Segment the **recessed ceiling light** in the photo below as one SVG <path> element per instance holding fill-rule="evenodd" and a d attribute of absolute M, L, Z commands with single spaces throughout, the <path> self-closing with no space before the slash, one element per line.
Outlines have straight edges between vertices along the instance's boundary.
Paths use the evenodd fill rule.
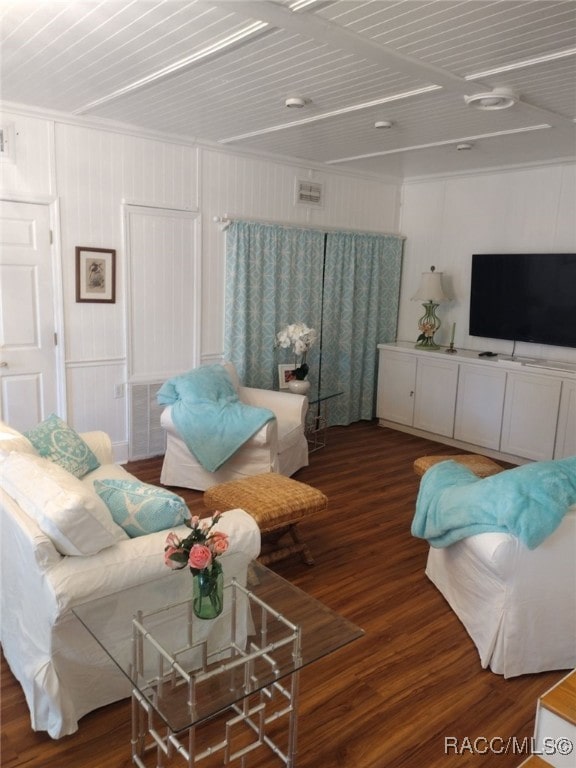
<path fill-rule="evenodd" d="M 393 124 L 392 121 L 382 120 L 374 122 L 374 127 L 378 129 L 387 129 L 391 128 Z"/>
<path fill-rule="evenodd" d="M 300 108 L 304 107 L 308 100 L 300 96 L 288 96 L 285 101 L 285 106 L 289 108 Z"/>
<path fill-rule="evenodd" d="M 464 96 L 467 105 L 472 106 L 481 110 L 499 110 L 508 108 L 512 106 L 518 101 L 519 97 L 512 89 L 502 87 L 496 88 L 489 92 L 475 94 L 468 96 Z"/>

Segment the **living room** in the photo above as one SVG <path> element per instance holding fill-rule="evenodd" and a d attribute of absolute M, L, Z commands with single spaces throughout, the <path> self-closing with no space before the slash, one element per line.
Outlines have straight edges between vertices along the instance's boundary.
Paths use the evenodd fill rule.
<path fill-rule="evenodd" d="M 572 125 L 567 141 L 561 129 L 523 130 L 547 120 L 525 120 L 526 112 L 511 118 L 517 105 L 500 113 L 473 112 L 460 95 L 436 107 L 435 92 L 414 96 L 420 123 L 438 108 L 445 122 L 428 136 L 395 130 L 407 115 L 393 100 L 360 110 L 370 127 L 374 157 L 332 165 L 291 150 L 290 128 L 250 140 L 224 143 L 195 129 L 184 132 L 171 126 L 167 105 L 165 130 L 157 114 L 149 126 L 129 124 L 127 107 L 114 114 L 111 100 L 103 111 L 74 114 L 47 65 L 48 83 L 38 80 L 27 99 L 26 78 L 12 77 L 8 60 L 3 67 L 3 136 L 1 192 L 8 217 L 37 216 L 37 238 L 49 255 L 47 316 L 42 332 L 52 343 L 41 396 L 27 379 L 8 409 L 17 428 L 27 430 L 53 410 L 64 417 L 79 431 L 102 429 L 111 436 L 117 462 L 154 456 L 163 442 L 154 395 L 159 384 L 174 374 L 223 358 L 226 222 L 232 218 L 298 225 L 399 234 L 405 238 L 396 339 L 415 343 L 422 302 L 412 300 L 423 273 L 435 265 L 451 298 L 437 310 L 442 322 L 436 340 L 446 347 L 453 327 L 456 349 L 524 355 L 576 365 L 576 349 L 474 337 L 468 333 L 471 262 L 473 253 L 576 252 L 576 164 L 573 98 L 573 9 L 547 2 L 530 4 L 544 16 L 527 19 L 537 52 L 564 56 L 499 74 L 496 80 L 515 82 L 515 71 L 527 76 L 523 90 L 528 92 L 531 73 L 550 73 L 564 94 L 557 97 Z M 78 301 L 76 248 L 114 253 L 115 293 L 112 302 Z M 260 123 L 263 128 L 323 112 L 285 106 L 285 99 L 294 92 L 316 97 L 292 76 L 276 86 L 277 111 Z M 27 67 L 41 69 L 43 45 L 49 44 L 21 21 L 24 37 L 10 52 L 30 61 Z M 472 69 L 513 64 L 529 59 L 523 38 L 512 47 L 510 40 Z M 77 107 L 91 102 L 98 69 L 95 63 L 83 97 L 82 68 L 69 86 Z M 321 189 L 322 205 L 296 202 L 298 182 L 311 182 Z M 557 36 L 540 40 L 538 29 L 547 13 Z M 18 302 L 11 300 L 13 326 L 28 329 Z M 246 132 L 243 114 L 229 119 L 232 126 L 223 136 Z M 552 111 L 540 80 L 533 101 Z M 271 149 L 267 136 L 286 136 L 286 149 Z M 442 19 L 445 34 L 460 27 L 449 14 Z M 487 3 L 486 19 L 474 19 L 486 34 L 493 8 Z M 394 150 L 378 150 L 380 141 L 395 141 Z M 460 13 L 452 3 L 439 3 L 439 10 Z M 215 87 L 225 85 L 226 75 L 214 72 Z M 368 138 L 348 154 L 367 152 Z M 424 442 L 417 444 L 422 453 L 439 451 Z M 523 4 L 505 3 L 507 13 L 518 4 L 518 28 Z M 7 345 L 2 357 L 14 368 Z M 134 416 L 136 402 L 149 409 Z M 16 37 L 16 22 L 3 29 Z M 363 101 L 375 100 L 376 84 Z M 167 231 L 173 237 L 168 248 L 162 239 Z M 150 427 L 143 432 L 134 428 L 149 420 Z M 463 123 L 449 124 L 461 110 Z M 375 122 L 388 122 L 393 126 L 374 128 Z M 350 107 L 358 100 L 352 94 L 345 103 Z M 330 116 L 313 124 L 331 125 Z M 434 23 L 423 15 L 424 28 Z M 524 108 L 535 107 L 526 96 Z M 500 123 L 510 117 L 509 130 Z M 45 35 L 58 38 L 47 26 Z M 493 85 L 489 75 L 479 80 Z M 497 129 L 487 122 L 498 118 Z M 537 143 L 536 134 L 548 135 Z"/>

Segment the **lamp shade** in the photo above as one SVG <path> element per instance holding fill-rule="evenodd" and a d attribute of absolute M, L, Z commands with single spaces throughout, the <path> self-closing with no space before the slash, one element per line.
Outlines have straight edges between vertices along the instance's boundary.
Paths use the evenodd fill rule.
<path fill-rule="evenodd" d="M 449 300 L 449 298 L 444 291 L 442 285 L 442 273 L 434 271 L 432 267 L 432 271 L 422 273 L 420 285 L 417 291 L 412 298 L 412 300 L 431 301 L 437 303 Z"/>

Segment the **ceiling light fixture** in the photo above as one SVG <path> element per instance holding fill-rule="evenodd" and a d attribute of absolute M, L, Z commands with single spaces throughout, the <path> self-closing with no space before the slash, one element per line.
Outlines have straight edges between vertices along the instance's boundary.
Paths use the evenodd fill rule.
<path fill-rule="evenodd" d="M 378 129 L 388 129 L 392 127 L 393 123 L 392 121 L 382 120 L 374 122 L 374 127 Z"/>
<path fill-rule="evenodd" d="M 470 150 L 473 148 L 473 144 L 469 143 L 458 143 L 455 148 L 459 151 L 463 151 Z"/>
<path fill-rule="evenodd" d="M 478 93 L 468 96 L 464 96 L 467 105 L 472 106 L 478 109 L 488 111 L 505 109 L 511 107 L 518 101 L 519 97 L 512 89 L 504 87 L 498 87 L 489 92 Z"/>
<path fill-rule="evenodd" d="M 436 91 L 441 90 L 442 86 L 430 85 L 416 90 L 393 95 L 369 102 L 353 105 L 295 120 L 290 122 L 268 127 L 238 135 L 219 139 L 219 143 L 224 144 L 228 144 L 279 131 L 317 122 L 322 120 L 329 119 L 343 115 L 379 106 L 383 104 L 425 94 Z"/>
<path fill-rule="evenodd" d="M 285 106 L 288 108 L 300 108 L 304 107 L 308 100 L 300 96 L 288 96 L 285 101 Z"/>

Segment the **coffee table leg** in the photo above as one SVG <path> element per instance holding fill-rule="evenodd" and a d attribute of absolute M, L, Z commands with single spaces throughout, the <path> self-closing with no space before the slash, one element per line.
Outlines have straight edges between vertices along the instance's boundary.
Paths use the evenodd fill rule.
<path fill-rule="evenodd" d="M 140 704 L 137 696 L 137 692 L 133 690 L 131 698 L 131 727 L 132 731 L 131 742 L 132 762 L 140 768 L 145 768 L 142 758 L 144 757 L 144 741 L 145 737 L 144 718 L 143 710 Z"/>
<path fill-rule="evenodd" d="M 295 768 L 296 764 L 297 747 L 298 713 L 299 683 L 299 671 L 297 670 L 291 675 L 291 710 L 288 727 L 288 739 L 287 762 L 286 761 L 287 768 Z"/>

